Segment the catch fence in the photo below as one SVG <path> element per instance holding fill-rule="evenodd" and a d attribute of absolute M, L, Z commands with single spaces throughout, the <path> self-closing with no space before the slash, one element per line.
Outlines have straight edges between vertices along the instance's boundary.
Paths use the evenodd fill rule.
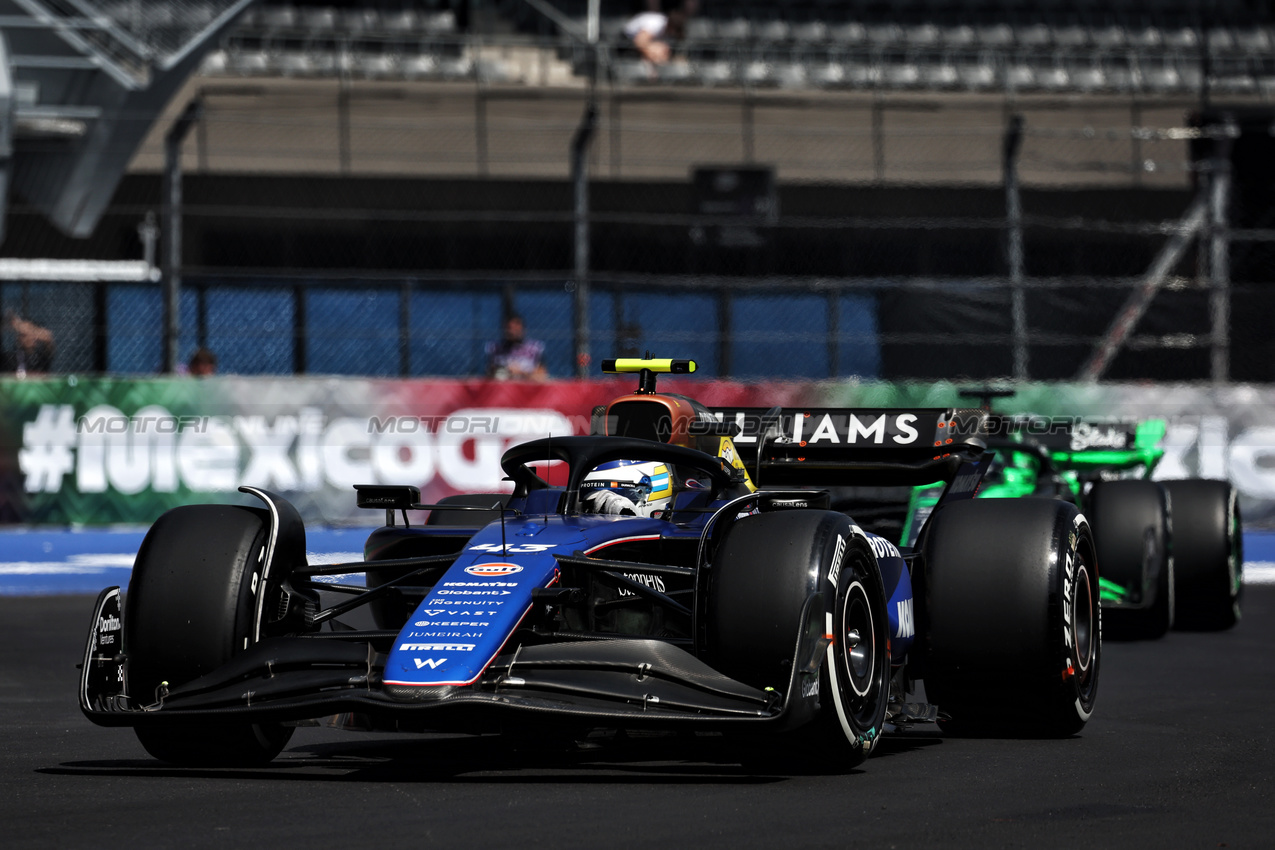
<path fill-rule="evenodd" d="M 603 357 L 649 350 L 699 359 L 705 377 L 1076 379 L 1119 336 L 1103 378 L 1273 380 L 1275 363 L 1265 338 L 1273 266 L 1265 184 L 1238 155 L 1260 98 L 1203 111 L 1195 98 L 1052 97 L 1005 94 L 725 90 L 603 86 L 581 167 L 571 169 L 588 97 L 584 89 L 406 81 L 201 77 L 190 84 L 133 163 L 138 190 L 107 213 L 117 244 L 142 255 L 138 225 L 152 212 L 160 225 L 157 270 L 181 277 L 175 360 L 202 346 L 217 351 L 223 371 L 245 374 L 480 375 L 503 314 L 518 312 L 545 348 L 555 378 L 586 372 Z M 58 372 L 149 373 L 164 367 L 164 290 L 161 282 L 96 280 L 9 279 L 0 284 L 3 305 L 56 331 Z M 198 105 L 178 158 L 165 160 L 163 136 L 192 101 Z M 178 168 L 186 189 L 182 206 L 167 205 L 152 174 Z M 20 248 L 33 257 L 57 254 L 57 240 L 37 234 Z M 183 250 L 174 269 L 162 244 L 179 220 Z M 1227 196 L 1192 218 L 1221 178 Z M 1123 336 L 1112 331 L 1130 308 L 1137 319 Z"/>

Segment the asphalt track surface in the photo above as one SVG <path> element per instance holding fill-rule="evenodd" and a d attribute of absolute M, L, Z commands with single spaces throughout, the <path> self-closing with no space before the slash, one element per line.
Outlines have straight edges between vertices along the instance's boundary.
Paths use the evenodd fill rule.
<path fill-rule="evenodd" d="M 1173 633 L 1157 643 L 1105 643 L 1097 713 L 1080 736 L 1063 740 L 968 740 L 915 731 L 888 739 L 862 768 L 843 775 L 793 775 L 744 769 L 721 739 L 635 738 L 580 744 L 545 743 L 514 748 L 497 738 L 377 735 L 304 727 L 276 762 L 263 769 L 179 770 L 150 760 L 128 729 L 100 729 L 81 717 L 75 702 L 77 670 L 92 597 L 0 597 L 0 638 L 7 649 L 0 674 L 0 847 L 141 847 L 626 847 L 1271 847 L 1275 842 L 1275 758 L 1271 714 L 1275 695 L 1275 585 L 1250 585 L 1245 592 L 1245 620 L 1232 631 L 1218 634 Z"/>

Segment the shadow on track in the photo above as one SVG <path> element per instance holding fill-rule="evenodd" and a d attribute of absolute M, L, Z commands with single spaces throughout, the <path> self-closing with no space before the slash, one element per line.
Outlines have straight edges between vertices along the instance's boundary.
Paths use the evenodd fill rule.
<path fill-rule="evenodd" d="M 362 739 L 328 742 L 306 742 L 290 748 L 271 764 L 254 768 L 178 768 L 150 759 L 74 761 L 35 770 L 39 773 L 64 776 L 249 779 L 310 782 L 422 783 L 433 782 L 496 784 L 523 783 L 574 784 L 680 784 L 763 785 L 799 776 L 835 773 L 854 776 L 864 770 L 834 771 L 796 763 L 777 768 L 770 762 L 752 763 L 749 743 L 730 738 L 687 735 L 630 735 L 612 733 L 578 740 L 509 738 L 499 736 Z M 894 757 L 941 743 L 941 739 L 913 734 L 885 737 L 872 759 Z"/>

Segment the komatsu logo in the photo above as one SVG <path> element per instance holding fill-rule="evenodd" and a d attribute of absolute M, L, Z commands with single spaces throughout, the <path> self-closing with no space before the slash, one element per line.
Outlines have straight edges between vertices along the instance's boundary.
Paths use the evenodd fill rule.
<path fill-rule="evenodd" d="M 491 581 L 483 582 L 447 581 L 442 584 L 443 587 L 483 587 L 487 588 L 498 587 L 516 587 L 519 585 L 515 582 L 505 582 Z"/>
<path fill-rule="evenodd" d="M 433 643 L 418 644 L 406 643 L 401 645 L 400 651 L 409 651 L 432 652 L 442 651 L 459 652 L 464 652 L 473 651 L 475 644 L 455 644 Z"/>

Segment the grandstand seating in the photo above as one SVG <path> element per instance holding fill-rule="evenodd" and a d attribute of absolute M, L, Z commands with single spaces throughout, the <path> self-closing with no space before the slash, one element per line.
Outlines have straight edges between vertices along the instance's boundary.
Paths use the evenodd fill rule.
<path fill-rule="evenodd" d="M 610 80 L 621 85 L 674 85 L 797 88 L 1111 93 L 1160 95 L 1197 93 L 1204 84 L 1221 93 L 1275 95 L 1275 27 L 1270 0 L 978 0 L 894 0 L 888 3 L 875 0 L 704 0 L 699 16 L 690 21 L 674 62 L 655 69 L 624 48 L 623 17 L 606 15 L 601 29 Z M 341 73 L 367 78 L 456 79 L 480 75 L 493 82 L 516 82 L 495 62 L 481 60 L 450 9 L 433 4 L 387 9 L 265 5 L 250 13 L 205 67 L 205 73 L 252 75 L 325 76 Z M 483 43 L 516 42 L 552 51 L 584 73 L 587 53 L 566 34 L 529 17 L 523 0 L 502 0 L 495 5 L 509 17 L 511 31 L 496 39 L 485 33 Z M 586 0 L 556 0 L 555 5 L 583 29 Z"/>

